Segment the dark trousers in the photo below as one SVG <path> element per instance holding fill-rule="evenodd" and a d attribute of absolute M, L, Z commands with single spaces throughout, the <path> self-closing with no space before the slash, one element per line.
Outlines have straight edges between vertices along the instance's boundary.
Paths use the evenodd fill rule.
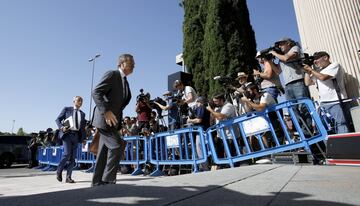
<path fill-rule="evenodd" d="M 100 131 L 100 135 L 99 146 L 97 156 L 94 174 L 93 173 L 92 185 L 97 185 L 103 182 L 116 183 L 116 175 L 118 170 L 121 157 L 121 148 L 120 146 L 115 148 L 108 148 L 104 142 L 104 138 L 110 138 L 112 137 L 106 136 L 110 134 L 105 134 Z"/>
<path fill-rule="evenodd" d="M 77 153 L 77 149 L 79 141 L 78 134 L 75 132 L 70 132 L 66 134 L 65 133 L 62 139 L 63 143 L 64 152 L 63 153 L 62 158 L 58 166 L 57 171 L 58 174 L 61 174 L 64 169 L 65 166 L 67 166 L 67 173 L 66 177 L 71 179 L 72 172 L 75 165 L 75 160 Z"/>

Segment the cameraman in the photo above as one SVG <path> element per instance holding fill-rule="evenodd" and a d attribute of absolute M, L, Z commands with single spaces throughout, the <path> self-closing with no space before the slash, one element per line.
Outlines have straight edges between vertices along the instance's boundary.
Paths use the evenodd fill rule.
<path fill-rule="evenodd" d="M 268 53 L 270 53 L 280 60 L 278 66 L 283 75 L 284 79 L 285 89 L 285 95 L 287 100 L 303 98 L 311 98 L 308 89 L 304 83 L 304 73 L 301 65 L 297 62 L 286 63 L 291 60 L 295 60 L 300 58 L 301 50 L 299 46 L 297 45 L 295 41 L 289 38 L 282 38 L 278 42 L 274 43 L 281 49 L 282 54 L 278 53 L 279 52 L 273 50 Z"/>
<path fill-rule="evenodd" d="M 212 100 L 214 104 L 215 105 L 210 105 L 205 108 L 210 112 L 212 116 L 215 120 L 216 124 L 223 120 L 230 119 L 236 117 L 236 110 L 235 106 L 230 103 L 226 102 L 226 99 L 224 94 L 220 94 L 213 96 Z M 236 154 L 236 150 L 234 145 L 232 136 L 230 130 L 227 128 L 224 129 L 225 134 L 226 142 L 227 140 L 229 146 L 231 155 L 235 155 Z M 219 157 L 223 157 L 225 156 L 225 152 L 222 140 L 223 139 L 219 138 L 219 134 L 218 133 L 218 138 L 215 139 L 215 142 L 217 150 Z M 212 106 L 216 107 L 212 109 Z M 234 130 L 237 129 L 235 126 Z M 239 137 L 238 135 L 237 138 Z"/>
<path fill-rule="evenodd" d="M 163 110 L 169 111 L 168 112 L 168 126 L 170 131 L 180 128 L 179 111 L 176 103 L 172 97 L 172 93 L 170 91 L 166 91 L 163 95 L 165 100 L 166 100 L 167 104 L 166 106 L 162 105 L 159 103 L 155 101 L 153 102 L 157 105 Z"/>
<path fill-rule="evenodd" d="M 248 94 L 249 92 L 249 97 L 242 97 L 242 101 L 246 102 L 247 105 L 252 109 L 260 112 L 265 110 L 267 106 L 273 105 L 277 103 L 270 93 L 266 92 L 262 93 L 259 92 L 259 90 L 258 86 L 252 83 L 251 83 L 246 86 Z M 278 124 L 277 117 L 276 113 L 272 112 L 269 113 L 269 118 L 275 130 L 280 129 L 280 125 Z M 265 147 L 267 148 L 269 147 L 269 143 L 271 140 L 271 136 L 269 135 L 263 135 L 262 138 L 262 143 L 263 141 Z M 253 148 L 254 148 L 258 147 L 256 143 L 255 145 L 256 137 L 252 136 L 250 139 L 250 143 Z"/>
<path fill-rule="evenodd" d="M 238 80 L 240 86 L 237 88 L 232 88 L 236 91 L 234 92 L 235 98 L 235 103 L 232 103 L 236 106 L 237 105 L 238 114 L 241 115 L 249 111 L 246 104 L 243 104 L 245 103 L 241 101 L 241 97 L 245 95 L 246 95 L 246 89 L 245 84 L 246 86 L 248 76 L 246 73 L 242 72 L 238 72 L 236 80 Z"/>
<path fill-rule="evenodd" d="M 178 90 L 179 94 L 181 93 L 182 95 L 183 102 L 187 104 L 190 108 L 194 108 L 196 103 L 195 102 L 198 96 L 195 90 L 190 86 L 185 86 L 181 80 L 175 80 L 173 84 L 174 89 Z"/>
<path fill-rule="evenodd" d="M 292 61 L 300 58 L 301 50 L 299 46 L 297 45 L 295 41 L 289 38 L 283 38 L 274 44 L 281 49 L 282 54 L 277 52 L 273 50 L 268 53 L 273 54 L 277 59 L 278 57 L 279 61 L 278 67 L 282 73 L 284 81 L 285 87 L 285 94 L 286 100 L 298 99 L 303 98 L 310 98 L 310 94 L 308 88 L 304 82 L 304 72 L 302 68 L 302 65 L 297 62 Z M 305 105 L 303 104 L 299 107 L 299 111 L 301 118 L 307 123 L 304 126 L 310 130 L 309 128 L 312 124 L 312 120 L 310 115 Z"/>
<path fill-rule="evenodd" d="M 305 76 L 305 81 L 306 85 L 312 85 L 316 83 L 319 94 L 319 98 L 320 106 L 325 108 L 333 117 L 335 121 L 334 130 L 335 133 L 348 133 L 349 129 L 346 123 L 347 123 L 345 115 L 349 116 L 347 108 L 342 108 L 338 98 L 343 99 L 347 98 L 347 95 L 344 83 L 344 71 L 341 65 L 337 62 L 331 63 L 329 54 L 325 51 L 315 52 L 313 56 L 314 58 L 314 63 L 318 70 L 313 69 L 310 65 L 304 64 L 304 70 L 307 72 Z M 337 89 L 339 92 L 338 94 Z"/>
<path fill-rule="evenodd" d="M 139 131 L 143 130 L 142 129 L 142 128 L 146 128 L 149 129 L 149 122 L 151 118 L 151 112 L 152 110 L 150 104 L 149 106 L 150 94 L 148 93 L 145 95 L 141 94 L 138 96 L 135 110 L 137 113 L 137 118 Z"/>
<path fill-rule="evenodd" d="M 255 57 L 258 61 L 263 67 L 263 72 L 259 72 L 261 71 L 255 69 L 253 70 L 255 78 L 255 79 L 260 80 L 262 80 L 260 84 L 261 89 L 265 90 L 268 93 L 276 100 L 280 92 L 281 84 L 280 80 L 279 75 L 282 72 L 278 68 L 273 61 L 274 60 L 274 56 L 270 54 L 263 54 L 262 55 L 260 51 L 256 53 L 256 57 Z"/>
<path fill-rule="evenodd" d="M 205 106 L 206 100 L 204 97 L 198 97 L 196 101 L 195 113 L 195 117 L 194 118 L 188 117 L 187 122 L 188 123 L 195 125 L 193 126 L 198 126 L 202 127 L 205 132 L 210 126 L 210 113 L 206 108 Z M 200 136 L 196 134 L 196 142 L 195 140 L 196 147 L 196 151 L 199 159 L 203 159 L 205 155 L 203 154 L 201 145 Z M 200 164 L 199 169 L 202 171 L 207 171 L 209 170 L 208 165 L 206 162 L 202 164 Z"/>

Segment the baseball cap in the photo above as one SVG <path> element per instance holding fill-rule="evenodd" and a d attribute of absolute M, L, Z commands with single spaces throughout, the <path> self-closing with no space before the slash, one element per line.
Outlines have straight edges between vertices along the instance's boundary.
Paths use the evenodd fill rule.
<path fill-rule="evenodd" d="M 244 72 L 238 72 L 237 77 L 236 79 L 240 79 L 242 77 L 248 77 L 248 75 Z"/>
<path fill-rule="evenodd" d="M 320 52 L 315 52 L 313 55 L 314 59 L 316 60 L 324 56 L 328 56 L 329 58 L 329 54 L 327 52 L 323 51 L 318 51 Z"/>

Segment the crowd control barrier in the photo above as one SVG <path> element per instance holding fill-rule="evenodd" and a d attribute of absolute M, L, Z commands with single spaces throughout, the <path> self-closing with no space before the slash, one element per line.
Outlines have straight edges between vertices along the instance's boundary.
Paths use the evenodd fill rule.
<path fill-rule="evenodd" d="M 192 167 L 193 172 L 199 172 L 199 166 L 206 163 L 208 156 L 212 157 L 214 163 L 218 165 L 226 164 L 232 167 L 238 162 L 282 152 L 303 149 L 311 153 L 310 146 L 326 139 L 327 133 L 316 111 L 312 101 L 308 99 L 298 99 L 284 102 L 267 108 L 264 112 L 253 112 L 229 120 L 223 121 L 209 128 L 205 133 L 201 127 L 192 127 L 184 128 L 172 131 L 162 132 L 149 137 L 137 136 L 125 137 L 124 153 L 119 165 L 135 165 L 135 169 L 132 175 L 137 175 L 142 173 L 141 165 L 149 163 L 157 167 L 150 175 L 155 176 L 163 175 L 162 171 L 162 167 L 166 165 L 187 165 Z M 40 147 L 38 150 L 38 160 L 43 170 L 52 170 L 59 164 L 63 151 L 63 147 Z M 84 148 L 80 143 L 76 161 L 77 164 L 82 163 L 91 164 L 90 173 L 95 163 L 95 156 L 88 151 L 89 140 Z M 285 113 L 289 114 L 285 121 L 283 117 Z"/>
<path fill-rule="evenodd" d="M 80 168 L 80 163 L 85 164 L 91 164 L 91 167 L 84 172 L 92 172 L 94 171 L 95 163 L 95 157 L 88 149 L 91 143 L 91 139 L 84 144 L 80 143 L 78 144 L 77 155 L 75 160 L 76 164 L 76 168 Z"/>
<path fill-rule="evenodd" d="M 284 102 L 268 108 L 262 112 L 255 112 L 243 115 L 234 119 L 221 122 L 211 127 L 207 131 L 207 136 L 213 160 L 217 164 L 227 164 L 234 168 L 234 163 L 259 157 L 267 156 L 271 154 L 303 148 L 311 154 L 309 145 L 314 144 L 325 139 L 327 133 L 316 111 L 312 101 L 308 99 L 299 99 Z M 293 128 L 289 128 L 282 117 L 285 112 L 287 112 L 293 124 Z M 304 118 L 306 113 L 312 119 L 313 125 L 306 125 Z M 299 112 L 300 105 L 308 111 Z M 294 136 L 297 132 L 298 136 Z M 312 129 L 305 129 L 304 127 Z"/>
<path fill-rule="evenodd" d="M 156 170 L 149 175 L 156 176 L 163 175 L 161 170 L 160 165 L 193 165 L 193 171 L 198 172 L 197 164 L 205 163 L 207 159 L 207 153 L 205 145 L 204 132 L 201 127 L 191 127 L 189 128 L 185 128 L 172 131 L 158 133 L 151 137 L 149 141 L 149 157 L 150 163 L 156 165 Z"/>
<path fill-rule="evenodd" d="M 138 136 L 133 136 L 129 137 L 124 137 L 124 139 L 126 143 L 124 152 L 122 160 L 120 161 L 120 165 L 135 165 L 136 167 L 132 173 L 132 175 L 136 175 L 141 174 L 143 173 L 141 167 L 141 165 L 147 163 L 148 159 L 148 145 L 146 137 Z"/>

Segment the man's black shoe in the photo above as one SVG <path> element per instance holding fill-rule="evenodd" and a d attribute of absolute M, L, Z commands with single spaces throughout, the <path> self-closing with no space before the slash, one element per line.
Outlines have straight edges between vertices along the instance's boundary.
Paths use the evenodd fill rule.
<path fill-rule="evenodd" d="M 66 178 L 66 183 L 75 183 L 75 181 L 70 178 Z"/>
<path fill-rule="evenodd" d="M 62 182 L 62 175 L 60 174 L 56 174 L 56 179 L 60 182 Z"/>

